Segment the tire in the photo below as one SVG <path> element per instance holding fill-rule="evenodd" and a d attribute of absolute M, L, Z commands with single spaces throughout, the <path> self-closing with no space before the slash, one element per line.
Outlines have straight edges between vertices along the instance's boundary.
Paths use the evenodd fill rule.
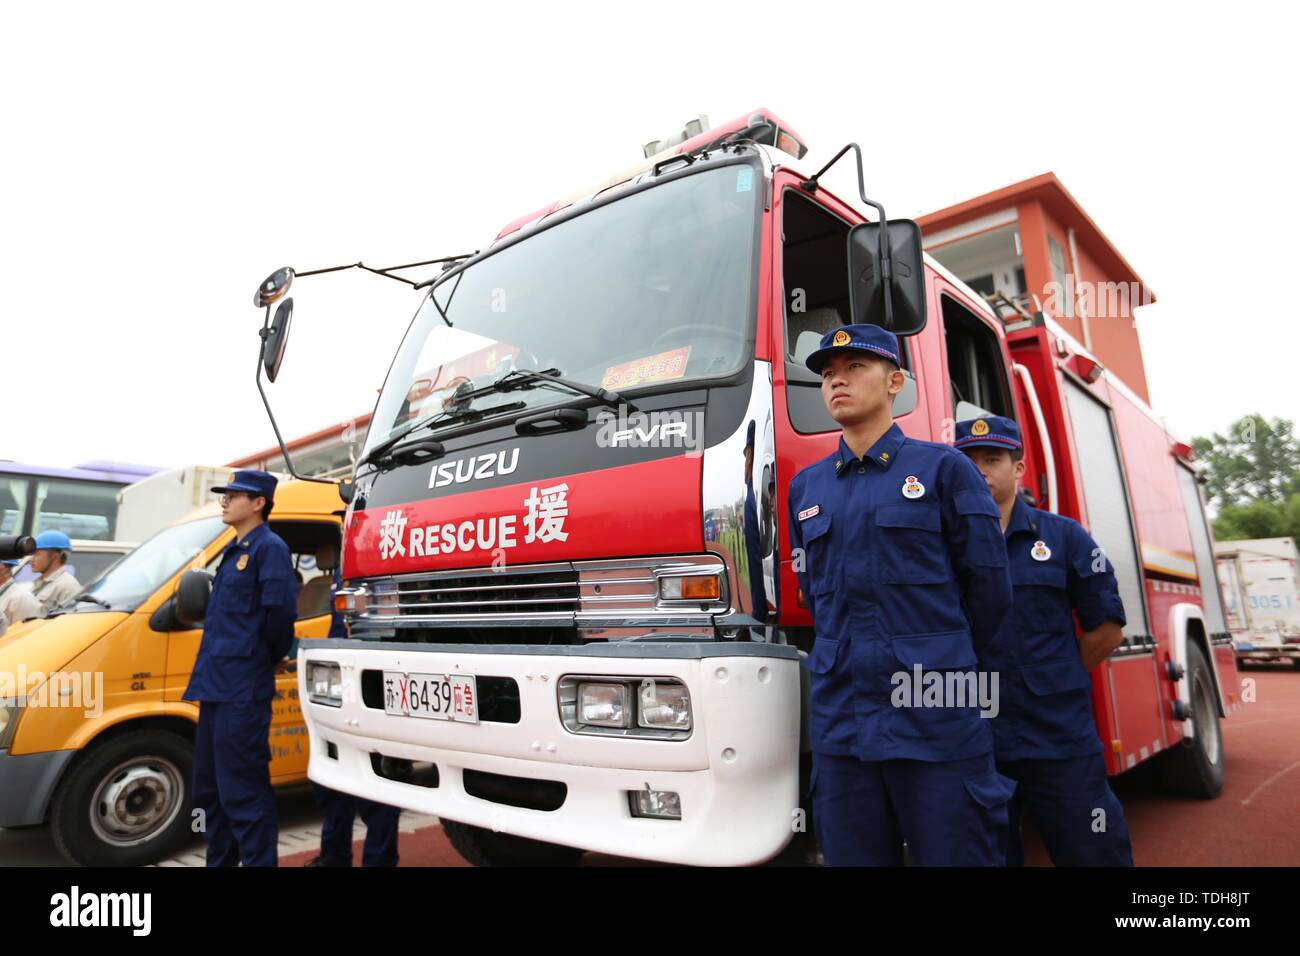
<path fill-rule="evenodd" d="M 1224 754 L 1212 673 L 1204 653 L 1199 646 L 1189 643 L 1186 676 L 1190 695 L 1194 737 L 1181 742 L 1164 755 L 1161 766 L 1163 784 L 1170 792 L 1185 796 L 1207 799 L 1218 797 L 1224 784 Z"/>
<path fill-rule="evenodd" d="M 59 786 L 51 804 L 50 821 L 55 845 L 68 862 L 86 866 L 137 866 L 156 862 L 175 853 L 191 836 L 190 815 L 193 750 L 189 740 L 163 730 L 142 730 L 125 733 L 93 746 L 77 760 Z"/>
<path fill-rule="evenodd" d="M 585 852 L 581 849 L 557 845 L 492 831 L 488 829 L 442 819 L 441 824 L 451 844 L 466 861 L 477 867 L 565 867 L 575 865 Z"/>

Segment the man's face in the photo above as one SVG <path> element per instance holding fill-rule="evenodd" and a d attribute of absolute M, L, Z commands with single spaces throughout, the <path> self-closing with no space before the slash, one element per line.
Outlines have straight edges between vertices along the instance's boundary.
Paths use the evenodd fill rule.
<path fill-rule="evenodd" d="M 38 574 L 44 574 L 54 563 L 54 552 L 46 549 L 38 549 L 33 554 L 30 560 L 30 564 L 34 572 Z"/>
<path fill-rule="evenodd" d="M 258 496 L 254 496 L 246 492 L 232 491 L 221 495 L 222 517 L 223 522 L 229 525 L 237 525 L 247 520 L 260 511 L 265 506 L 265 498 Z"/>
<path fill-rule="evenodd" d="M 973 447 L 964 452 L 971 459 L 986 480 L 993 498 L 1000 504 L 1013 499 L 1020 479 L 1026 469 L 1024 460 L 1015 461 L 1010 450 L 985 447 Z"/>
<path fill-rule="evenodd" d="M 5 564 L 0 564 L 0 586 L 2 586 L 9 581 L 12 576 L 12 568 Z"/>
<path fill-rule="evenodd" d="M 832 418 L 843 427 L 856 425 L 891 407 L 892 397 L 902 389 L 904 377 L 889 361 L 856 350 L 848 350 L 831 355 L 822 368 L 822 398 Z"/>

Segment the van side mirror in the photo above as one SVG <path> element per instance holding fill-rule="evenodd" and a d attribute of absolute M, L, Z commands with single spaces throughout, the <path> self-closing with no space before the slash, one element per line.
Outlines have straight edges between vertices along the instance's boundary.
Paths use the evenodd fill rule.
<path fill-rule="evenodd" d="M 926 292 L 921 230 L 912 220 L 888 220 L 885 230 L 878 222 L 862 223 L 850 229 L 848 240 L 851 320 L 853 324 L 870 323 L 886 328 L 900 336 L 914 335 L 922 331 L 927 323 Z M 888 268 L 884 260 L 884 254 L 889 256 Z"/>
<path fill-rule="evenodd" d="M 175 605 L 175 614 L 180 623 L 193 627 L 200 626 L 204 621 L 211 589 L 211 580 L 205 572 L 197 570 L 190 570 L 183 573 L 179 581 Z"/>

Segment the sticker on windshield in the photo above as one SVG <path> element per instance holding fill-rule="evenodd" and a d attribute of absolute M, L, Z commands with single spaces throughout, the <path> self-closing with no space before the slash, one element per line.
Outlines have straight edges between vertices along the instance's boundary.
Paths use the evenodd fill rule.
<path fill-rule="evenodd" d="M 752 168 L 746 166 L 741 168 L 738 172 L 736 187 L 736 193 L 748 192 L 752 189 L 753 179 L 753 172 Z"/>
<path fill-rule="evenodd" d="M 681 378 L 685 375 L 691 346 L 687 346 L 660 353 L 610 367 L 602 374 L 601 387 L 615 390 L 650 382 L 663 381 Z"/>

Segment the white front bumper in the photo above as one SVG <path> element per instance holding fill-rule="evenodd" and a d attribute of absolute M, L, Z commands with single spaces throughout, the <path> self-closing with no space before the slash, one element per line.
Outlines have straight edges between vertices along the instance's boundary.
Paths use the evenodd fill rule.
<path fill-rule="evenodd" d="M 364 798 L 520 836 L 633 858 L 699 865 L 744 865 L 771 859 L 791 839 L 798 821 L 800 666 L 792 648 L 771 645 L 646 643 L 550 648 L 388 644 L 333 640 L 302 649 L 299 667 L 301 701 L 311 740 L 308 776 L 319 784 Z M 678 741 L 601 737 L 570 733 L 561 722 L 556 685 L 567 674 L 679 678 L 691 694 L 694 729 L 689 739 Z M 513 678 L 519 686 L 520 723 L 455 723 L 391 715 L 363 703 L 359 679 L 363 670 L 464 674 Z M 567 789 L 563 804 L 555 811 L 524 809 L 474 797 L 465 791 L 462 774 L 466 769 L 563 783 Z M 341 708 L 310 703 L 305 685 L 308 660 L 329 660 L 341 664 L 345 699 Z M 436 764 L 440 783 L 434 789 L 387 779 L 372 770 L 371 753 Z M 633 818 L 627 793 L 648 788 L 680 793 L 682 820 Z M 337 759 L 327 756 L 328 743 L 337 749 Z"/>

